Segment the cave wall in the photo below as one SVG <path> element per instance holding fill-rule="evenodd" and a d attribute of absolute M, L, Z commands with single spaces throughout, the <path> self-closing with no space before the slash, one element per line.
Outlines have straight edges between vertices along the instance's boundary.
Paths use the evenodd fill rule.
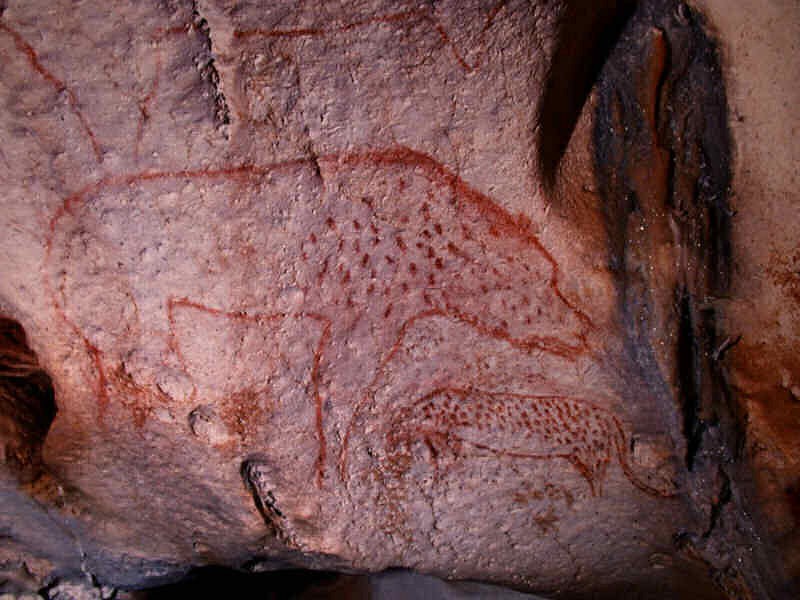
<path fill-rule="evenodd" d="M 552 596 L 765 597 L 790 593 L 797 561 L 791 541 L 796 527 L 796 270 L 793 207 L 796 45 L 797 8 L 790 3 L 577 2 L 486 2 L 236 3 L 221 1 L 122 4 L 110 13 L 98 4 L 0 3 L 2 180 L 0 308 L 4 315 L 2 544 L 4 570 L 25 573 L 38 585 L 88 574 L 96 585 L 135 588 L 170 582 L 205 564 L 252 570 L 295 568 L 371 571 L 400 566 L 450 578 L 487 580 Z"/>

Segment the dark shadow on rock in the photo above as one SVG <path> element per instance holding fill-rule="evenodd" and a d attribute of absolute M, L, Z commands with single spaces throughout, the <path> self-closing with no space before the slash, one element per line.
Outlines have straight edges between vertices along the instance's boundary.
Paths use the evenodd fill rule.
<path fill-rule="evenodd" d="M 0 315 L 0 462 L 22 483 L 31 483 L 41 472 L 41 452 L 44 440 L 56 414 L 55 398 L 51 378 L 41 367 L 35 354 L 28 345 L 24 329 L 17 321 Z"/>
<path fill-rule="evenodd" d="M 552 187 L 555 182 L 558 169 L 585 103 L 598 78 L 603 65 L 614 48 L 623 29 L 631 15 L 635 4 L 634 0 L 568 0 L 560 20 L 557 45 L 548 76 L 538 121 L 540 129 L 537 141 L 540 173 L 545 184 Z"/>

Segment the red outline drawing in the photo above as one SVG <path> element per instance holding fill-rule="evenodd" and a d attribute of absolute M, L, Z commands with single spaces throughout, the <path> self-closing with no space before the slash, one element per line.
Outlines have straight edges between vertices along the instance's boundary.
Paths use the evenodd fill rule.
<path fill-rule="evenodd" d="M 151 105 L 156 98 L 161 84 L 161 77 L 163 66 L 162 52 L 160 46 L 161 42 L 167 37 L 175 35 L 185 35 L 195 30 L 194 24 L 188 23 L 182 25 L 178 25 L 166 28 L 157 28 L 150 37 L 151 42 L 156 45 L 155 58 L 155 71 L 148 91 L 137 103 L 140 113 L 137 125 L 137 129 L 134 148 L 134 160 L 139 161 L 141 143 L 144 135 L 144 129 L 147 122 L 150 118 L 150 109 Z"/>
<path fill-rule="evenodd" d="M 315 424 L 319 445 L 318 457 L 315 465 L 316 479 L 317 486 L 321 488 L 324 475 L 324 465 L 326 458 L 326 441 L 323 420 L 323 401 L 319 387 L 319 367 L 322 354 L 330 339 L 331 320 L 324 316 L 311 312 L 302 312 L 297 314 L 277 313 L 264 313 L 237 311 L 226 311 L 210 307 L 190 300 L 186 298 L 170 298 L 167 303 L 168 320 L 170 325 L 170 346 L 175 353 L 184 370 L 188 373 L 186 362 L 180 349 L 179 341 L 175 333 L 175 317 L 174 312 L 176 307 L 190 308 L 210 314 L 232 320 L 260 324 L 289 318 L 298 319 L 309 319 L 320 322 L 323 326 L 322 333 L 314 351 L 313 364 L 311 375 L 312 391 L 314 399 L 315 415 Z"/>
<path fill-rule="evenodd" d="M 567 342 L 557 336 L 528 335 L 521 337 L 513 335 L 506 325 L 488 324 L 482 314 L 465 312 L 445 290 L 437 307 L 425 308 L 398 322 L 395 339 L 385 348 L 370 388 L 374 386 L 383 370 L 402 344 L 408 328 L 421 319 L 440 316 L 469 326 L 482 334 L 504 342 L 522 351 L 540 351 L 569 360 L 588 350 L 586 334 L 593 326 L 589 317 L 564 295 L 560 287 L 560 269 L 554 258 L 539 241 L 533 223 L 522 215 L 512 216 L 487 196 L 472 188 L 430 156 L 403 147 L 377 151 L 367 151 L 317 157 L 316 161 L 300 159 L 264 166 L 245 165 L 204 170 L 150 171 L 106 177 L 65 198 L 50 220 L 45 253 L 46 271 L 53 266 L 53 241 L 60 222 L 66 215 L 75 215 L 81 207 L 95 201 L 98 195 L 115 187 L 169 180 L 225 180 L 243 183 L 255 182 L 268 175 L 302 166 L 314 168 L 315 164 L 324 164 L 329 168 L 350 170 L 360 167 L 375 169 L 394 169 L 423 176 L 438 189 L 446 189 L 455 201 L 456 211 L 468 211 L 473 226 L 485 228 L 487 239 L 511 240 L 537 255 L 550 270 L 547 286 L 555 302 L 576 318 L 579 330 L 571 332 L 576 342 Z M 313 373 L 315 414 L 318 439 L 317 482 L 322 485 L 327 454 L 322 395 L 319 388 L 320 374 L 340 308 L 323 304 L 304 307 L 302 314 L 326 324 L 315 358 Z M 65 311 L 66 298 L 58 296 L 52 283 L 45 277 L 45 284 L 57 314 L 83 342 L 95 366 L 99 409 L 101 418 L 108 404 L 107 379 L 103 363 L 103 351 L 95 345 Z M 270 315 L 265 313 L 237 313 L 206 307 L 188 298 L 171 299 L 172 305 L 183 303 L 238 319 L 260 319 Z M 369 389 L 358 395 L 362 398 L 348 424 L 340 461 L 343 466 L 354 420 L 370 393 Z M 337 277 L 337 284 L 345 288 L 352 282 L 349 273 L 326 272 L 327 262 L 318 277 Z M 410 249 L 398 238 L 395 260 L 400 260 Z M 365 234 L 372 234 L 357 222 L 352 225 Z M 393 306 L 389 303 L 383 316 L 388 318 Z M 336 228 L 330 217 L 325 229 Z M 410 262 L 409 268 L 416 273 L 415 262 Z M 442 228 L 432 223 L 431 228 L 438 232 Z M 419 211 L 430 210 L 425 202 Z M 369 256 L 364 256 L 363 265 L 368 265 Z"/>
<path fill-rule="evenodd" d="M 592 402 L 571 397 L 490 392 L 476 389 L 446 387 L 434 390 L 393 413 L 386 426 L 386 453 L 395 476 L 401 475 L 411 462 L 414 442 L 422 442 L 427 446 L 434 463 L 446 453 L 458 457 L 478 453 L 529 460 L 545 460 L 562 459 L 570 462 L 588 483 L 592 496 L 602 494 L 602 481 L 614 454 L 624 474 L 631 484 L 653 497 L 675 497 L 676 491 L 656 488 L 641 480 L 629 465 L 628 437 L 619 419 L 610 411 Z M 549 448 L 543 451 L 527 450 L 528 445 Z"/>

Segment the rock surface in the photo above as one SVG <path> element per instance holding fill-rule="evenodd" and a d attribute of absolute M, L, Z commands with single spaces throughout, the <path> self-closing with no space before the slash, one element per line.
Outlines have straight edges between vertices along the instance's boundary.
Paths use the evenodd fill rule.
<path fill-rule="evenodd" d="M 0 199 L 0 334 L 0 568 L 42 586 L 84 577 L 100 586 L 135 589 L 175 581 L 197 566 L 216 565 L 260 571 L 293 567 L 366 573 L 398 566 L 453 579 L 490 581 L 550 596 L 761 597 L 789 595 L 799 572 L 792 536 L 797 526 L 797 386 L 796 209 L 791 201 L 797 161 L 790 133 L 799 120 L 786 73 L 797 66 L 797 7 L 768 5 L 785 18 L 762 25 L 784 36 L 765 43 L 745 21 L 749 9 L 706 0 L 694 8 L 674 1 L 399 1 L 247 3 L 201 0 L 120 3 L 111 14 L 102 3 L 0 2 Z M 751 70 L 748 47 L 768 70 Z"/>

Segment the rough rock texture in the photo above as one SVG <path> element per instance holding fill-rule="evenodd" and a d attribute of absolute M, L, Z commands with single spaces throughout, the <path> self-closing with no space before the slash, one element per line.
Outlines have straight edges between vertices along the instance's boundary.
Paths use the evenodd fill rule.
<path fill-rule="evenodd" d="M 749 56 L 733 45 L 750 13 L 709 0 L 696 9 L 675 1 L 257 2 L 121 2 L 111 14 L 102 3 L 0 2 L 0 200 L 0 310 L 3 314 L 0 362 L 0 565 L 9 578 L 45 584 L 85 576 L 98 586 L 136 588 L 174 581 L 196 566 L 217 565 L 261 571 L 292 567 L 352 571 L 410 568 L 450 578 L 492 581 L 553 596 L 754 597 L 789 595 L 798 560 L 791 539 L 797 520 L 796 434 L 791 425 L 797 399 L 797 313 L 791 184 L 797 111 L 779 77 L 798 64 L 794 36 L 800 16 L 789 2 L 776 29 L 787 41 L 753 42 L 777 79 L 748 70 Z M 769 84 L 786 106 L 777 118 L 751 96 Z M 767 140 L 771 134 L 787 136 L 780 149 Z"/>
<path fill-rule="evenodd" d="M 796 543 L 800 528 L 800 367 L 797 350 L 800 345 L 800 259 L 797 232 L 800 215 L 797 198 L 800 151 L 796 137 L 800 127 L 798 41 L 800 37 L 800 12 L 795 2 L 743 2 L 741 10 L 730 11 L 726 2 L 707 1 L 702 4 L 722 41 L 722 58 L 727 70 L 734 152 L 738 166 L 733 175 L 732 238 L 736 268 L 729 297 L 722 301 L 722 324 L 730 340 L 739 342 L 730 348 L 728 363 L 729 381 L 744 428 L 741 451 L 746 465 L 738 478 L 746 485 L 755 514 L 765 522 L 764 538 L 778 541 L 782 561 L 796 585 L 800 580 L 800 546 Z M 791 587 L 782 593 L 792 595 Z"/>

